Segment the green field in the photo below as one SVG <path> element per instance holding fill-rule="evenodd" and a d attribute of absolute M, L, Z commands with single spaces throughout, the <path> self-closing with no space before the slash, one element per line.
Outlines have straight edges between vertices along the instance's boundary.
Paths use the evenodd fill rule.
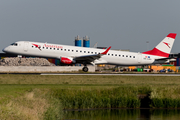
<path fill-rule="evenodd" d="M 180 77 L 171 76 L 167 77 L 158 76 L 108 76 L 104 75 L 100 76 L 81 76 L 77 75 L 65 76 L 52 76 L 30 75 L 18 75 L 7 74 L 3 75 L 0 75 L 0 119 L 63 119 L 63 109 L 78 109 L 101 108 L 140 108 L 141 104 L 141 100 L 137 96 L 143 95 L 147 96 L 151 100 L 148 107 L 155 108 L 180 108 Z"/>

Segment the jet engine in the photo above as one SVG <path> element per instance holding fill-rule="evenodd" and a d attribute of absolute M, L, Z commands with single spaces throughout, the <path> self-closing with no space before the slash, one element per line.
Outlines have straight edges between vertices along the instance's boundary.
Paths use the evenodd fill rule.
<path fill-rule="evenodd" d="M 66 57 L 60 57 L 60 62 L 64 64 L 68 64 L 77 63 L 72 59 L 74 58 Z"/>

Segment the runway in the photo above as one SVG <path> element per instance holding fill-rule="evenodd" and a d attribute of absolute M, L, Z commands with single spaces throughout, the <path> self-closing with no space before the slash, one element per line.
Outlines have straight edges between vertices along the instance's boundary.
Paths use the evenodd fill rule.
<path fill-rule="evenodd" d="M 180 76 L 180 74 L 103 74 L 105 73 L 101 74 L 89 74 L 91 73 L 87 74 L 80 74 L 76 73 L 78 74 L 74 73 L 70 74 L 71 73 L 63 73 L 65 74 L 59 73 L 61 74 L 57 73 L 52 74 L 54 73 L 43 73 L 39 75 L 84 75 L 89 76 L 90 75 L 94 76 L 98 75 L 107 76 Z"/>

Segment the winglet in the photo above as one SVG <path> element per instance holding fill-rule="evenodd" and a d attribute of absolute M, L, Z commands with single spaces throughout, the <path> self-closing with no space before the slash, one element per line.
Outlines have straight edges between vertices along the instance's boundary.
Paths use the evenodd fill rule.
<path fill-rule="evenodd" d="M 107 54 L 111 47 L 111 46 L 107 49 L 105 49 L 107 50 L 101 53 L 102 54 L 104 55 Z"/>

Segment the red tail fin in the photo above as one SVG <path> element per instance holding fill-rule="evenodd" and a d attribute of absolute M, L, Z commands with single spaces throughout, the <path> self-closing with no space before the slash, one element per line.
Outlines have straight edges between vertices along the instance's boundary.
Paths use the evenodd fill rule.
<path fill-rule="evenodd" d="M 169 55 L 171 51 L 174 41 L 176 37 L 176 33 L 170 33 L 170 34 L 166 36 L 168 37 L 166 37 L 152 50 L 144 52 L 141 54 L 146 54 L 158 56 L 165 57 L 169 57 Z"/>

